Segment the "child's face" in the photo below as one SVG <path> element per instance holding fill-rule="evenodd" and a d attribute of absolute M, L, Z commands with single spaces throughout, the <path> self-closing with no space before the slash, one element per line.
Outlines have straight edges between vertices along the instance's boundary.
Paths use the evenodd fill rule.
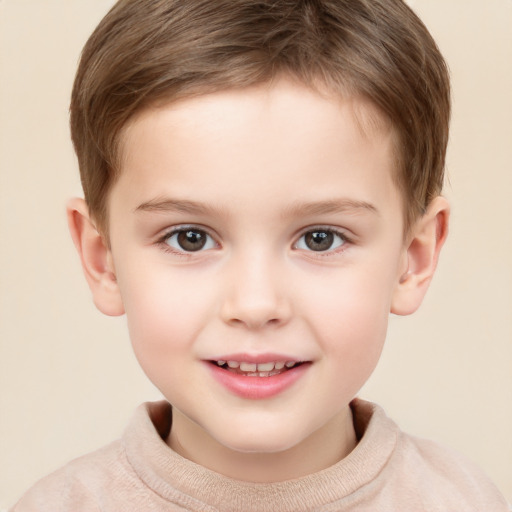
<path fill-rule="evenodd" d="M 173 434 L 185 441 L 192 431 L 197 446 L 215 446 L 242 452 L 274 452 L 294 448 L 347 416 L 348 404 L 373 371 L 381 353 L 395 290 L 407 264 L 403 238 L 403 206 L 393 179 L 392 132 L 382 127 L 363 131 L 353 112 L 368 113 L 368 105 L 325 97 L 285 80 L 271 86 L 211 94 L 142 113 L 127 129 L 123 141 L 124 160 L 121 175 L 111 191 L 109 213 L 112 262 L 125 309 L 134 350 L 145 372 L 175 408 Z M 280 369 L 286 362 L 301 363 L 293 369 Z M 243 369 L 225 369 L 229 360 Z"/>

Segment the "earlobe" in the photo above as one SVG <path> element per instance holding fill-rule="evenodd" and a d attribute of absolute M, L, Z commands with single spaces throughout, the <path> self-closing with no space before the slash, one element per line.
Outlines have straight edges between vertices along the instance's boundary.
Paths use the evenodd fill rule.
<path fill-rule="evenodd" d="M 446 239 L 448 232 L 449 210 L 449 203 L 445 198 L 438 196 L 430 204 L 425 214 L 416 222 L 407 245 L 406 251 L 407 267 L 398 277 L 398 282 L 392 298 L 391 312 L 400 315 L 409 315 L 418 309 L 425 295 L 435 271 L 441 249 Z"/>
<path fill-rule="evenodd" d="M 98 231 L 90 217 L 87 205 L 83 199 L 75 198 L 68 201 L 67 210 L 68 225 L 75 246 L 79 254 L 85 276 L 92 293 L 94 302 L 97 308 L 106 315 L 117 316 L 124 314 L 124 310 L 118 285 L 116 280 L 111 253 L 103 237 Z"/>

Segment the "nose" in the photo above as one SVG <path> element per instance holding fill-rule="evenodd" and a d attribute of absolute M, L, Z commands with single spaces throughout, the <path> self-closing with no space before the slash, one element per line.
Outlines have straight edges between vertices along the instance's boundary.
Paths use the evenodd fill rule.
<path fill-rule="evenodd" d="M 290 319 L 292 314 L 290 297 L 285 286 L 284 274 L 274 258 L 251 255 L 236 261 L 231 261 L 227 279 L 227 290 L 221 308 L 221 316 L 223 321 L 234 326 L 242 326 L 251 330 L 258 330 L 272 326 L 276 327 L 286 324 Z"/>

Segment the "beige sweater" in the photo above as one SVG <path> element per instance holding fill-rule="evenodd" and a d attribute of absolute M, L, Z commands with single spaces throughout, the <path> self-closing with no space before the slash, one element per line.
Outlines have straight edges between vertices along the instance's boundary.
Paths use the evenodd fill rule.
<path fill-rule="evenodd" d="M 401 432 L 377 405 L 356 399 L 352 404 L 356 429 L 362 437 L 355 449 L 344 459 L 330 468 L 300 479 L 270 484 L 257 484 L 229 479 L 186 460 L 171 450 L 162 439 L 168 435 L 171 419 L 171 407 L 165 402 L 145 404 L 138 408 L 122 439 L 96 452 L 78 459 L 37 483 L 12 510 L 19 512 L 37 511 L 48 512 L 173 512 L 177 511 L 226 512 L 299 512 L 303 511 L 406 512 L 507 512 L 508 508 L 504 499 L 490 481 L 475 467 L 459 456 L 428 441 L 416 439 Z"/>

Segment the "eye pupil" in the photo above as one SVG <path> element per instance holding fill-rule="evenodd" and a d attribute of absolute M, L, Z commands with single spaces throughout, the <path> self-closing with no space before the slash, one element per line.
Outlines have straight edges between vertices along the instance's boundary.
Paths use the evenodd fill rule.
<path fill-rule="evenodd" d="M 206 244 L 207 238 L 206 234 L 200 231 L 190 230 L 186 230 L 178 233 L 177 239 L 178 243 L 183 250 L 188 251 L 198 251 L 202 249 Z"/>
<path fill-rule="evenodd" d="M 305 234 L 305 242 L 308 248 L 314 251 L 324 251 L 329 249 L 333 245 L 334 237 L 333 233 L 328 231 L 313 231 Z"/>

